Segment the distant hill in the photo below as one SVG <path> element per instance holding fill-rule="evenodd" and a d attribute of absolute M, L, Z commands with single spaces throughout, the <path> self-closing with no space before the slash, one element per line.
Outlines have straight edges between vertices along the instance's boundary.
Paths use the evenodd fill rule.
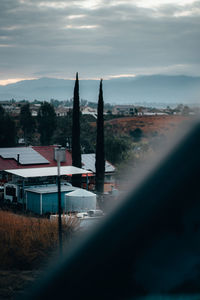
<path fill-rule="evenodd" d="M 169 104 L 182 103 L 197 103 L 200 99 L 200 77 L 179 76 L 153 75 L 151 76 L 140 76 L 133 78 L 133 77 L 104 80 L 103 84 L 104 92 L 104 100 L 106 103 L 125 104 L 139 104 L 144 105 L 165 103 Z M 53 98 L 59 100 L 65 100 L 73 97 L 74 80 L 57 79 L 51 78 L 41 78 L 34 80 L 29 80 L 21 81 L 17 83 L 4 86 L 0 86 L 0 100 L 9 100 L 13 98 L 17 100 L 21 100 L 25 99 L 30 100 L 44 100 L 48 101 Z M 80 98 L 89 100 L 87 101 L 97 102 L 98 97 L 99 81 L 95 80 L 80 80 Z"/>

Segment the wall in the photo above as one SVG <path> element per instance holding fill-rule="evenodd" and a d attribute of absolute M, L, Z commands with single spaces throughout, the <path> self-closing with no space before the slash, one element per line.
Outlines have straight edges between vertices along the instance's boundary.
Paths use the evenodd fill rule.
<path fill-rule="evenodd" d="M 43 214 L 48 212 L 51 213 L 57 213 L 58 211 L 58 197 L 57 193 L 48 193 L 46 194 L 41 194 L 42 196 L 42 212 Z M 40 214 L 40 194 L 27 191 L 27 209 L 36 213 Z M 63 210 L 64 208 L 64 195 L 67 193 L 65 192 L 61 192 L 61 203 Z"/>
<path fill-rule="evenodd" d="M 40 194 L 34 193 L 33 192 L 29 192 L 27 191 L 26 195 L 26 199 L 27 207 L 26 205 L 27 210 L 30 210 L 31 211 L 39 214 L 40 212 Z"/>

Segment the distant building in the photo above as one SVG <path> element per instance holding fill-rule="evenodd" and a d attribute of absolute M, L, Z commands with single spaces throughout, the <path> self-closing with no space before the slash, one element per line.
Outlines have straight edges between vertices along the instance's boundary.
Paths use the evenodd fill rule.
<path fill-rule="evenodd" d="M 92 115 L 96 120 L 97 118 L 97 109 L 89 107 L 90 106 L 86 106 L 86 107 L 81 108 L 81 111 L 83 115 Z"/>
<path fill-rule="evenodd" d="M 36 117 L 38 115 L 38 111 L 34 110 L 31 110 L 31 113 L 32 117 Z"/>
<path fill-rule="evenodd" d="M 39 110 L 41 106 L 41 104 L 39 104 L 31 103 L 30 106 L 30 111 L 32 116 L 35 117 L 38 115 Z"/>
<path fill-rule="evenodd" d="M 22 146 L 23 145 L 24 147 L 25 143 L 25 139 L 23 138 L 19 138 L 18 140 L 18 144 Z"/>
<path fill-rule="evenodd" d="M 117 115 L 134 115 L 135 113 L 135 109 L 137 108 L 133 105 L 118 105 L 114 106 L 112 110 L 112 114 Z"/>
<path fill-rule="evenodd" d="M 96 169 L 95 164 L 96 158 L 95 153 L 92 153 L 88 154 L 83 154 L 81 155 L 82 163 L 82 168 L 93 172 L 93 177 L 91 174 L 89 177 L 89 183 L 91 186 L 94 185 L 95 181 L 95 177 Z M 105 164 L 105 175 L 104 186 L 104 190 L 111 191 L 113 186 L 115 185 L 114 175 L 115 173 L 115 168 L 110 162 L 106 161 Z"/>
<path fill-rule="evenodd" d="M 59 108 L 55 108 L 55 112 L 57 116 L 66 116 L 69 112 L 70 108 L 62 106 L 57 107 Z"/>

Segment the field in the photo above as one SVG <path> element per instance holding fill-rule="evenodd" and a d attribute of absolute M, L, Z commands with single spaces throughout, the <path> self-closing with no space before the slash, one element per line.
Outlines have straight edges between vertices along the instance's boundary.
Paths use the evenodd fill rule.
<path fill-rule="evenodd" d="M 105 127 L 107 126 L 111 127 L 113 133 L 128 134 L 137 128 L 141 129 L 145 135 L 150 136 L 157 134 L 164 134 L 168 133 L 176 128 L 182 124 L 182 122 L 186 121 L 191 119 L 191 116 L 173 115 L 166 115 L 160 116 L 156 115 L 158 116 L 145 116 L 127 117 L 123 117 L 110 120 L 105 122 Z"/>
<path fill-rule="evenodd" d="M 52 222 L 48 219 L 43 218 L 39 218 L 15 214 L 11 212 L 2 210 L 0 213 L 0 289 L 0 299 L 11 299 L 17 290 L 23 290 L 27 284 L 33 282 L 39 275 L 41 271 L 46 265 L 50 256 L 56 251 L 58 243 L 58 229 L 57 221 Z M 69 220 L 66 224 L 63 224 L 63 237 L 65 241 L 72 234 L 77 225 L 73 220 Z"/>

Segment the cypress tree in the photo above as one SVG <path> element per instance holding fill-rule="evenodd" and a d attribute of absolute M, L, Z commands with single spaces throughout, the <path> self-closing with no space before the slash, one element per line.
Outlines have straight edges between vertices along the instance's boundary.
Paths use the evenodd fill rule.
<path fill-rule="evenodd" d="M 81 155 L 80 136 L 80 113 L 79 94 L 79 86 L 78 73 L 77 71 L 74 89 L 73 109 L 72 122 L 72 164 L 73 166 L 81 168 Z M 81 176 L 79 175 L 76 175 L 72 176 L 72 184 L 75 186 L 80 187 L 81 185 Z"/>
<path fill-rule="evenodd" d="M 100 81 L 99 94 L 98 105 L 97 124 L 97 129 L 96 148 L 96 189 L 97 191 L 102 193 L 104 189 L 104 180 L 105 166 L 105 162 L 104 143 L 104 121 L 103 112 L 104 108 L 103 95 L 102 82 L 102 78 Z"/>

